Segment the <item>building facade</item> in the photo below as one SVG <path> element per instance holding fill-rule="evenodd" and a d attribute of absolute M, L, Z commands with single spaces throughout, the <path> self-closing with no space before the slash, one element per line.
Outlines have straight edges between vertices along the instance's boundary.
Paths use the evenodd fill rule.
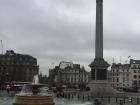
<path fill-rule="evenodd" d="M 89 80 L 88 79 L 88 72 L 86 72 L 86 71 L 83 66 L 83 69 L 82 67 L 81 69 L 79 64 L 74 64 L 73 67 L 66 67 L 66 68 L 61 70 L 60 72 L 60 76 L 61 80 L 60 78 L 61 81 L 59 81 L 67 85 L 72 87 L 77 86 L 75 87 L 82 85 L 87 84 Z"/>
<path fill-rule="evenodd" d="M 111 78 L 112 87 L 131 87 L 132 85 L 132 78 L 131 73 L 130 64 L 123 64 L 119 63 L 117 64 L 113 63 L 111 69 L 111 76 L 110 74 Z"/>
<path fill-rule="evenodd" d="M 132 85 L 135 86 L 140 86 L 140 60 L 136 60 L 130 59 L 130 67 L 132 78 Z"/>
<path fill-rule="evenodd" d="M 12 50 L 7 50 L 5 54 L 1 54 L 0 57 L 0 82 L 9 82 L 16 81 L 31 82 L 33 80 L 33 76 L 37 74 L 38 74 L 39 70 L 39 66 L 37 64 L 37 59 L 29 55 L 20 54 L 16 53 Z"/>
<path fill-rule="evenodd" d="M 114 63 L 112 64 L 110 74 L 112 75 L 110 75 L 112 86 L 117 87 L 133 87 L 137 86 L 140 87 L 140 60 L 138 60 L 130 59 L 130 60 L 129 64 L 122 64 L 120 63 L 116 64 Z"/>
<path fill-rule="evenodd" d="M 49 72 L 49 78 L 51 78 L 51 81 L 56 83 L 53 83 L 57 85 L 61 84 L 66 85 L 69 87 L 77 87 L 81 85 L 86 85 L 88 83 L 89 79 L 89 74 L 85 69 L 84 67 L 80 67 L 80 64 L 74 64 L 71 62 L 69 62 L 69 65 L 67 61 L 66 64 L 63 60 L 63 64 L 61 61 L 58 67 L 57 65 L 53 70 L 52 68 Z"/>
<path fill-rule="evenodd" d="M 51 86 L 56 86 L 58 82 L 58 78 L 59 66 L 55 66 L 55 68 L 49 69 L 49 74 L 48 79 L 50 87 Z"/>

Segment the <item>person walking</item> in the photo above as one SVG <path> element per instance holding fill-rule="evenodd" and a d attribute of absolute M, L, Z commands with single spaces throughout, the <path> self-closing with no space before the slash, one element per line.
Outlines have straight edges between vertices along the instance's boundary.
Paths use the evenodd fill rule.
<path fill-rule="evenodd" d="M 8 95 L 10 91 L 10 86 L 8 85 L 7 84 L 6 88 Z"/>

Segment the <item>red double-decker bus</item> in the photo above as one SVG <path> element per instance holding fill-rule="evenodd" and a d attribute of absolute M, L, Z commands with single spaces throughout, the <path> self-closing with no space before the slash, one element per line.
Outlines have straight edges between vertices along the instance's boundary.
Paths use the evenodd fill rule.
<path fill-rule="evenodd" d="M 3 90 L 5 90 L 8 85 L 10 88 L 10 90 L 14 90 L 18 91 L 22 89 L 22 87 L 26 84 L 31 84 L 31 82 L 27 82 L 17 81 L 11 81 L 13 82 L 8 82 L 0 83 L 0 88 Z"/>

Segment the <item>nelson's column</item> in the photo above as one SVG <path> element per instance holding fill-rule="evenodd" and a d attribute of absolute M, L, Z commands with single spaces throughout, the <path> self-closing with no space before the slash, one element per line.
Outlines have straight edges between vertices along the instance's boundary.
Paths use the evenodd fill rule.
<path fill-rule="evenodd" d="M 109 66 L 109 64 L 104 60 L 103 55 L 103 0 L 96 0 L 96 30 L 95 47 L 95 58 L 93 62 L 89 65 L 91 69 L 91 80 L 89 84 L 91 91 L 91 95 L 96 96 L 110 95 L 112 92 L 111 86 L 108 81 L 107 76 L 108 76 L 107 73 L 107 69 Z"/>

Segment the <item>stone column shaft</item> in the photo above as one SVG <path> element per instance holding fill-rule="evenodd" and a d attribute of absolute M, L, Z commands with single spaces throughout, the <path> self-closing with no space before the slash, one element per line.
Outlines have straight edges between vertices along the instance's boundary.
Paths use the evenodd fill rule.
<path fill-rule="evenodd" d="M 96 0 L 96 34 L 95 49 L 95 58 L 103 58 L 103 0 Z"/>

